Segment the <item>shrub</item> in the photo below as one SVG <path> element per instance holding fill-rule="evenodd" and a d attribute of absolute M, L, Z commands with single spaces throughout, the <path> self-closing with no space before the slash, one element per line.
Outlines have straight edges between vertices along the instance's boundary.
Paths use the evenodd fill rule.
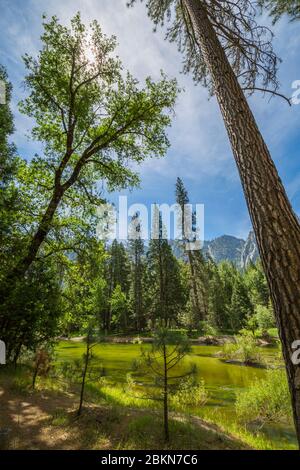
<path fill-rule="evenodd" d="M 200 334 L 204 335 L 205 336 L 216 336 L 218 333 L 215 327 L 214 327 L 206 321 L 201 321 L 199 330 Z"/>
<path fill-rule="evenodd" d="M 37 377 L 38 376 L 42 377 L 46 377 L 49 375 L 51 368 L 51 359 L 52 361 L 51 352 L 51 348 L 49 347 L 44 347 L 46 348 L 41 348 L 36 351 L 35 354 L 33 364 L 33 372 L 32 387 L 34 390 Z"/>
<path fill-rule="evenodd" d="M 271 306 L 256 305 L 254 314 L 248 317 L 246 324 L 246 329 L 250 331 L 258 336 L 268 336 L 268 330 L 275 327 L 275 319 L 273 310 Z"/>
<path fill-rule="evenodd" d="M 237 414 L 241 420 L 247 423 L 255 422 L 259 423 L 261 427 L 270 422 L 287 421 L 291 421 L 292 417 L 291 404 L 286 374 L 284 370 L 279 369 L 277 370 L 268 370 L 266 378 L 254 382 L 247 391 L 239 392 L 237 396 L 236 407 Z"/>
<path fill-rule="evenodd" d="M 265 307 L 267 306 L 257 305 L 255 309 L 255 316 L 257 320 L 258 326 L 261 331 L 262 334 L 265 334 L 268 330 L 269 329 L 274 327 L 275 326 L 275 319 L 273 310 L 271 306 Z"/>
<path fill-rule="evenodd" d="M 225 359 L 232 360 L 238 360 L 246 364 L 251 364 L 261 362 L 261 356 L 258 349 L 254 335 L 249 332 L 244 330 L 240 336 L 235 336 L 235 344 L 225 344 L 223 347 L 222 354 Z"/>
<path fill-rule="evenodd" d="M 197 383 L 193 377 L 191 376 L 187 378 L 182 379 L 176 392 L 171 397 L 171 404 L 177 408 L 186 410 L 187 407 L 198 407 L 203 406 L 207 402 L 208 398 L 208 394 L 205 388 L 205 384 L 204 379 Z"/>

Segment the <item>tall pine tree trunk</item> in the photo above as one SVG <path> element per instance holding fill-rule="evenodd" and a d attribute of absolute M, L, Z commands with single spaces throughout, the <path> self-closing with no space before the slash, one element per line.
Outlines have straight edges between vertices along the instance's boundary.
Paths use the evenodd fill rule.
<path fill-rule="evenodd" d="M 239 172 L 249 211 L 253 225 L 263 266 L 267 277 L 281 339 L 291 395 L 295 425 L 298 439 L 300 444 L 300 367 L 293 364 L 291 360 L 293 342 L 300 338 L 300 226 L 291 206 L 267 147 L 260 132 L 241 88 L 209 19 L 202 1 L 198 0 L 183 0 L 186 9 L 190 16 L 198 44 L 201 49 L 212 79 L 216 96 L 221 110 Z"/>
<path fill-rule="evenodd" d="M 167 359 L 167 355 L 166 346 L 164 343 L 163 348 L 164 372 L 164 376 L 163 397 L 164 419 L 164 434 L 165 442 L 168 443 L 169 441 L 169 432 L 168 401 L 168 374 Z"/>
<path fill-rule="evenodd" d="M 187 255 L 189 262 L 191 274 L 191 279 L 193 295 L 192 302 L 194 309 L 196 312 L 198 321 L 204 321 L 207 316 L 207 312 L 205 306 L 204 289 L 199 285 L 202 281 L 199 276 L 197 279 L 197 272 L 195 268 L 195 260 L 193 254 L 194 253 L 187 249 Z"/>

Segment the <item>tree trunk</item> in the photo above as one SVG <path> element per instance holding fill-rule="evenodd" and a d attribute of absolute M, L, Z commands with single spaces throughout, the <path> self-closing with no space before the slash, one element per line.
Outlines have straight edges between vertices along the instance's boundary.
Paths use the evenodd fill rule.
<path fill-rule="evenodd" d="M 212 79 L 216 96 L 222 113 L 240 175 L 262 262 L 267 278 L 281 339 L 289 384 L 297 436 L 300 444 L 300 367 L 293 364 L 291 360 L 293 342 L 300 339 L 300 227 L 289 201 L 272 159 L 241 88 L 206 12 L 203 2 L 198 0 L 182 0 L 191 19 L 198 44 L 201 49 Z"/>
<path fill-rule="evenodd" d="M 62 189 L 59 185 L 55 190 L 44 215 L 33 237 L 27 250 L 27 254 L 20 261 L 3 282 L 0 294 L 2 304 L 4 306 L 16 286 L 17 282 L 23 278 L 33 262 L 36 258 L 36 256 L 41 246 L 48 234 L 51 227 L 52 221 L 57 208 L 63 196 L 64 191 Z"/>
<path fill-rule="evenodd" d="M 83 402 L 84 396 L 85 383 L 88 366 L 90 353 L 89 340 L 87 337 L 87 343 L 85 360 L 83 373 L 82 378 L 81 388 L 80 397 L 79 408 L 78 406 L 77 416 L 79 416 L 81 415 Z"/>
<path fill-rule="evenodd" d="M 167 327 L 167 316 L 165 300 L 164 288 L 165 290 L 164 275 L 163 259 L 162 250 L 162 242 L 160 238 L 159 241 L 159 246 L 158 244 L 159 252 L 159 275 L 160 295 L 160 308 L 161 312 L 160 312 L 164 327 Z"/>
<path fill-rule="evenodd" d="M 38 375 L 40 364 L 40 360 L 38 357 L 37 360 L 34 371 L 32 381 L 32 390 L 36 389 L 35 388 L 37 375 Z"/>
<path fill-rule="evenodd" d="M 169 432 L 168 411 L 168 377 L 167 362 L 166 351 L 166 347 L 164 344 L 163 349 L 164 369 L 164 390 L 163 394 L 164 414 L 164 431 L 165 443 L 169 442 Z"/>
<path fill-rule="evenodd" d="M 199 292 L 199 285 L 197 285 L 197 282 L 195 272 L 194 260 L 192 252 L 188 249 L 187 254 L 188 258 L 191 272 L 191 276 L 192 286 L 194 297 L 192 300 L 193 306 L 197 313 L 198 320 L 201 321 L 205 320 L 206 314 L 206 313 L 200 304 L 199 298 L 202 293 L 203 292 Z M 199 278 L 198 281 L 199 283 Z"/>

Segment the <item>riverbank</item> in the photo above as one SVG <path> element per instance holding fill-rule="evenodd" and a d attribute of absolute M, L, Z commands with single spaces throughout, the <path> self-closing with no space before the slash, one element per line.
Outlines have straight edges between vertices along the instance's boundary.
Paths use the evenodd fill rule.
<path fill-rule="evenodd" d="M 197 338 L 191 338 L 190 341 L 191 345 L 223 346 L 225 344 L 231 344 L 235 343 L 235 339 L 234 335 L 217 335 L 215 336 L 209 335 L 205 336 L 200 336 Z M 153 343 L 153 338 L 150 336 L 142 336 L 132 335 L 126 336 L 108 335 L 102 337 L 101 342 L 107 343 L 118 344 L 149 344 Z M 257 345 L 263 347 L 273 346 L 277 343 L 276 338 L 270 339 L 268 341 L 261 338 L 257 338 Z M 81 342 L 85 340 L 85 336 L 75 336 L 73 337 L 61 337 L 57 339 L 60 341 Z"/>
<path fill-rule="evenodd" d="M 170 431 L 171 439 L 168 444 L 163 444 L 161 426 L 161 413 L 154 410 L 113 406 L 106 403 L 97 404 L 87 402 L 84 407 L 82 417 L 76 418 L 76 411 L 78 404 L 78 397 L 72 392 L 51 391 L 44 387 L 34 392 L 24 389 L 17 389 L 16 383 L 11 376 L 7 376 L 0 388 L 1 420 L 0 437 L 0 449 L 21 450 L 64 450 L 151 449 L 178 449 L 187 450 L 191 449 L 204 450 L 241 450 L 251 448 L 244 443 L 229 434 L 225 433 L 215 425 L 196 417 L 189 417 L 182 414 L 172 414 L 170 420 Z"/>

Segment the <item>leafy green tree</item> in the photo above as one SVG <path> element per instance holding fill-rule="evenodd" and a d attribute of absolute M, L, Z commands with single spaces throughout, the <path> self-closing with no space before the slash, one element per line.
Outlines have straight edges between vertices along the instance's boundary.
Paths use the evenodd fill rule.
<path fill-rule="evenodd" d="M 217 265 L 211 260 L 209 263 L 209 319 L 210 323 L 219 329 L 224 329 L 229 328 L 227 317 L 227 306 L 224 298 L 220 275 L 218 269 Z"/>
<path fill-rule="evenodd" d="M 61 303 L 61 295 L 60 285 L 62 278 L 61 270 L 55 260 L 45 258 L 30 269 L 22 282 L 18 282 L 14 292 L 5 308 L 1 302 L 0 321 L 1 337 L 5 340 L 7 347 L 7 356 L 9 361 L 17 362 L 23 347 L 33 351 L 52 341 L 60 329 Z M 2 287 L 7 274 L 17 261 L 22 253 L 32 219 L 33 206 L 31 202 L 31 195 L 27 190 L 27 186 L 23 178 L 26 163 L 17 156 L 15 146 L 10 143 L 9 139 L 14 130 L 12 114 L 10 108 L 12 88 L 4 68 L 0 66 L 0 78 L 5 84 L 5 104 L 0 104 L 0 153 L 1 157 L 0 172 L 1 179 L 0 190 L 0 237 L 1 241 L 0 262 L 0 278 Z"/>
<path fill-rule="evenodd" d="M 244 283 L 241 275 L 237 275 L 234 282 L 233 287 L 230 309 L 230 317 L 231 327 L 233 331 L 237 331 L 242 328 L 248 316 L 253 315 L 253 306 L 250 300 L 247 289 Z"/>
<path fill-rule="evenodd" d="M 37 59 L 25 54 L 24 60 L 28 73 L 25 80 L 29 95 L 21 104 L 21 110 L 34 119 L 36 124 L 32 133 L 33 137 L 43 143 L 45 150 L 44 157 L 36 159 L 36 165 L 40 172 L 47 168 L 46 196 L 35 222 L 35 229 L 28 243 L 25 255 L 20 259 L 9 276 L 5 285 L 6 293 L 11 291 L 17 279 L 22 278 L 35 259 L 52 226 L 56 214 L 64 200 L 77 192 L 98 204 L 102 201 L 97 197 L 96 184 L 97 180 L 104 180 L 109 189 L 113 189 L 135 185 L 138 180 L 137 175 L 128 168 L 128 160 L 138 163 L 149 157 L 164 155 L 168 146 L 165 129 L 170 123 L 169 111 L 173 108 L 178 90 L 176 80 L 168 81 L 164 75 L 159 82 L 155 83 L 150 78 L 146 79 L 144 88 L 140 88 L 137 81 L 128 73 L 124 75 L 120 60 L 114 56 L 116 41 L 115 37 L 108 38 L 102 32 L 98 23 L 94 21 L 89 30 L 85 28 L 78 13 L 72 20 L 70 29 L 60 24 L 56 17 L 45 23 L 42 38 L 42 48 Z"/>
<path fill-rule="evenodd" d="M 45 262 L 39 263 L 32 267 L 23 281 L 18 283 L 13 294 L 10 298 L 7 308 L 9 314 L 0 316 L 0 326 L 1 336 L 6 344 L 8 361 L 16 363 L 20 355 L 23 347 L 31 351 L 36 351 L 39 347 L 52 342 L 61 330 L 62 305 L 61 292 L 61 287 L 62 277 L 55 262 L 49 259 Z"/>
<path fill-rule="evenodd" d="M 68 332 L 75 331 L 79 331 L 84 323 L 86 329 L 87 320 L 95 319 L 100 327 L 102 320 L 102 312 L 105 304 L 106 286 L 106 282 L 104 272 L 105 263 L 107 256 L 103 244 L 94 238 L 91 238 L 82 251 L 76 254 L 73 259 L 69 259 L 64 274 L 64 286 L 62 295 L 64 299 L 65 325 Z"/>
<path fill-rule="evenodd" d="M 269 289 L 266 278 L 259 260 L 255 265 L 249 265 L 245 272 L 243 276 L 247 288 L 253 305 L 257 305 L 259 304 L 264 306 L 268 306 L 270 299 Z"/>
<path fill-rule="evenodd" d="M 112 293 L 110 301 L 111 307 L 111 322 L 113 327 L 124 332 L 126 332 L 128 328 L 128 302 L 125 294 L 122 290 L 121 285 L 117 284 Z"/>
<path fill-rule="evenodd" d="M 15 175 L 17 158 L 16 160 L 16 150 L 14 145 L 9 142 L 9 137 L 13 134 L 14 130 L 13 116 L 10 107 L 12 90 L 12 86 L 8 79 L 7 73 L 4 67 L 0 64 L 0 80 L 4 86 L 5 93 L 4 102 L 0 104 L 0 149 L 1 161 L 0 165 L 1 193 L 1 203 L 4 203 L 3 198 L 5 194 L 5 190 Z"/>
<path fill-rule="evenodd" d="M 0 81 L 4 84 L 5 92 L 5 103 L 0 104 L 0 237 L 1 241 L 0 262 L 0 280 L 4 278 L 8 269 L 12 266 L 20 247 L 20 234 L 17 228 L 18 218 L 19 212 L 21 207 L 17 182 L 17 177 L 18 171 L 21 161 L 17 156 L 14 144 L 10 143 L 10 138 L 14 130 L 13 117 L 10 107 L 12 90 L 5 68 L 0 65 Z"/>
<path fill-rule="evenodd" d="M 299 0 L 259 0 L 258 4 L 268 10 L 273 18 L 274 24 L 281 17 L 286 14 L 292 19 L 290 20 L 295 20 L 300 19 L 300 7 Z"/>
<path fill-rule="evenodd" d="M 209 263 L 209 279 L 210 277 L 209 286 L 209 317 L 212 324 L 214 326 L 221 330 L 232 330 L 232 317 L 231 304 L 233 292 L 233 288 L 237 274 L 237 270 L 230 262 L 224 261 L 217 265 L 210 260 Z"/>
<path fill-rule="evenodd" d="M 269 306 L 258 305 L 255 307 L 255 311 L 254 318 L 256 319 L 258 327 L 263 335 L 267 334 L 267 333 L 270 328 L 274 328 L 276 326 L 275 321 L 274 312 L 271 304 L 267 305 Z"/>

